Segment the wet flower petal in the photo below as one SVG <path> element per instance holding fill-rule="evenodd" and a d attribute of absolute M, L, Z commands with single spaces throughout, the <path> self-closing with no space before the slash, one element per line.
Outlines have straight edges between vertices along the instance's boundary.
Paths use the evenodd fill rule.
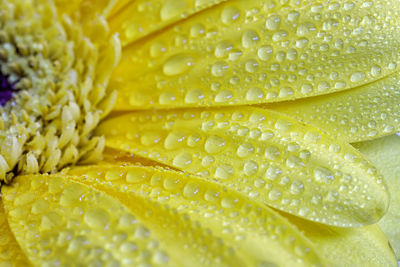
<path fill-rule="evenodd" d="M 279 2 L 259 0 L 228 1 L 187 19 L 124 49 L 121 62 L 113 74 L 112 85 L 119 90 L 116 109 L 123 110 L 157 108 L 213 106 L 275 102 L 325 94 L 344 90 L 375 81 L 395 72 L 398 66 L 400 42 L 399 19 L 400 4 L 398 1 L 340 2 L 289 1 Z"/>
<path fill-rule="evenodd" d="M 331 266 L 365 266 L 367 262 L 369 266 L 397 266 L 397 262 L 391 246 L 386 237 L 378 225 L 370 225 L 362 227 L 350 228 L 331 227 L 305 221 L 297 217 L 287 216 L 291 222 L 297 226 L 318 248 L 322 253 L 323 257 L 329 262 Z"/>
<path fill-rule="evenodd" d="M 142 0 L 137 0 L 125 4 L 116 15 L 109 17 L 111 32 L 119 32 L 122 44 L 126 46 L 138 40 L 177 22 L 213 6 L 225 1 L 227 0 Z M 200 33 L 203 29 L 199 28 L 197 31 Z M 115 6 L 115 10 L 119 9 Z"/>
<path fill-rule="evenodd" d="M 107 120 L 99 126 L 97 134 L 105 134 L 107 147 L 124 150 L 185 171 L 207 177 L 258 201 L 299 216 L 323 223 L 340 226 L 357 226 L 376 222 L 385 213 L 388 203 L 388 196 L 384 183 L 373 167 L 354 149 L 349 145 L 335 140 L 313 127 L 303 125 L 279 113 L 272 111 L 242 106 L 239 110 L 232 108 L 215 109 L 203 111 L 197 110 L 142 112 L 131 113 Z"/>
<path fill-rule="evenodd" d="M 308 98 L 291 102 L 286 102 L 269 105 L 264 105 L 264 107 L 273 109 L 287 114 L 307 123 L 310 123 L 328 132 L 337 138 L 347 142 L 357 142 L 377 138 L 385 135 L 392 134 L 400 130 L 400 110 L 397 108 L 400 102 L 400 73 L 397 72 L 373 83 L 367 84 L 351 90 L 312 98 Z"/>
<path fill-rule="evenodd" d="M 168 264 L 172 265 L 195 266 L 211 263 L 217 266 L 240 266 L 257 263 L 257 257 L 263 257 L 257 252 L 253 257 L 242 250 L 232 246 L 233 236 L 223 241 L 204 225 L 204 219 L 199 222 L 193 221 L 191 213 L 179 212 L 162 202 L 151 200 L 144 194 L 127 194 L 96 180 L 76 178 L 68 176 L 19 176 L 11 187 L 3 187 L 4 202 L 12 230 L 23 249 L 33 263 L 41 265 L 46 264 L 118 264 L 127 265 L 148 263 L 157 266 Z M 313 264 L 318 263 L 318 257 L 307 247 L 308 243 L 296 229 L 291 229 L 289 224 L 272 211 L 266 214 L 265 220 L 277 223 L 277 228 L 272 228 L 280 238 L 274 242 L 270 239 L 269 245 L 278 245 L 287 239 L 287 251 L 279 252 L 275 246 L 275 252 L 285 255 L 284 262 L 291 262 L 296 265 L 304 261 Z M 133 169 L 127 176 L 128 182 L 134 182 L 135 178 L 139 178 L 143 171 L 152 174 L 151 168 L 137 170 Z M 169 179 L 184 176 L 161 172 L 162 178 Z M 113 172 L 106 177 L 114 180 L 123 177 L 118 173 Z M 221 197 L 232 196 L 226 193 L 221 192 Z M 101 170 L 96 167 L 92 170 L 101 174 Z M 215 225 L 217 229 L 223 225 L 219 222 Z M 267 255 L 274 260 L 274 254 Z"/>
<path fill-rule="evenodd" d="M 3 204 L 3 200 L 0 199 L 0 257 L 0 261 L 2 266 L 16 266 L 14 267 L 23 266 L 31 266 L 28 260 L 18 244 L 9 226 L 7 219 L 7 215 L 4 209 Z"/>
<path fill-rule="evenodd" d="M 386 137 L 375 140 L 355 144 L 355 147 L 361 151 L 377 168 L 383 175 L 388 185 L 389 191 L 391 195 L 391 200 L 388 211 L 382 219 L 378 223 L 388 238 L 396 254 L 398 260 L 400 260 L 400 230 L 399 226 L 400 216 L 400 143 L 400 137 L 396 135 Z"/>
<path fill-rule="evenodd" d="M 275 211 L 265 206 L 261 206 L 245 197 L 225 189 L 216 183 L 182 173 L 160 169 L 132 166 L 110 165 L 106 166 L 92 166 L 72 169 L 67 172 L 71 174 L 78 175 L 87 183 L 118 197 L 128 203 L 130 195 L 136 195 L 148 198 L 162 206 L 166 205 L 180 214 L 187 216 L 192 220 L 197 221 L 201 227 L 208 229 L 227 244 L 235 248 L 235 254 L 243 255 L 247 263 L 255 265 L 267 262 L 274 266 L 318 265 L 321 260 L 316 252 L 307 239 L 284 218 Z"/>

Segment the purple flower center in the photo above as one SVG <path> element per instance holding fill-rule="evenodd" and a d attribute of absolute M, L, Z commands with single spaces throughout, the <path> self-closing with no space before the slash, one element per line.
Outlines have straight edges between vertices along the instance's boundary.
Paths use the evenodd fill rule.
<path fill-rule="evenodd" d="M 12 84 L 8 81 L 7 77 L 3 75 L 0 72 L 0 105 L 3 106 L 13 97 L 13 91 L 15 91 L 13 84 Z"/>

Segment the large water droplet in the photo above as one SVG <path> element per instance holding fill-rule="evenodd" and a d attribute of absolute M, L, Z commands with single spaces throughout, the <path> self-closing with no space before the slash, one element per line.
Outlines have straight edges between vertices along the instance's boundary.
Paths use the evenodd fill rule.
<path fill-rule="evenodd" d="M 221 19 L 222 23 L 226 25 L 230 25 L 235 22 L 239 18 L 240 14 L 240 12 L 238 8 L 230 6 L 226 7 L 225 7 L 221 14 Z"/>
<path fill-rule="evenodd" d="M 160 12 L 161 21 L 162 20 L 168 20 L 178 16 L 185 10 L 186 6 L 186 1 L 184 0 L 166 0 L 162 6 Z"/>
<path fill-rule="evenodd" d="M 168 58 L 165 63 L 163 67 L 163 71 L 165 75 L 170 76 L 178 75 L 183 73 L 188 70 L 190 66 L 192 66 L 194 62 L 192 58 L 186 54 L 177 54 Z"/>
<path fill-rule="evenodd" d="M 213 135 L 213 136 L 208 137 L 205 143 L 205 151 L 212 154 L 221 152 L 224 148 L 226 144 L 226 141 L 222 138 L 218 136 Z"/>

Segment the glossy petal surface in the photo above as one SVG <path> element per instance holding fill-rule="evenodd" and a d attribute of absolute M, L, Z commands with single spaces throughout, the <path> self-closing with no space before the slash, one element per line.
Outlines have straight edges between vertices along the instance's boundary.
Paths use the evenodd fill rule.
<path fill-rule="evenodd" d="M 109 19 L 112 32 L 119 32 L 122 44 L 125 46 L 142 38 L 147 36 L 189 16 L 227 0 L 145 0 L 137 0 L 125 4 L 116 15 L 113 16 Z M 123 2 L 117 6 L 122 6 L 125 1 L 120 2 Z"/>
<path fill-rule="evenodd" d="M 307 123 L 310 123 L 328 132 L 335 137 L 348 142 L 357 142 L 371 139 L 394 133 L 400 129 L 400 111 L 398 108 L 400 101 L 400 73 L 398 72 L 382 79 L 372 83 L 347 91 L 289 102 L 278 103 L 273 105 L 265 105 L 265 107 L 273 109 L 289 115 Z"/>
<path fill-rule="evenodd" d="M 378 225 L 370 225 L 362 227 L 350 228 L 345 228 L 331 227 L 305 221 L 297 217 L 288 216 L 290 221 L 294 224 L 316 245 L 323 256 L 330 264 L 330 266 L 358 266 L 362 267 L 367 266 L 373 267 L 378 266 L 398 266 L 396 260 L 393 250 L 384 234 L 381 230 Z"/>
<path fill-rule="evenodd" d="M 242 266 L 247 263 L 248 258 L 244 258 L 242 254 L 235 254 L 234 249 L 217 238 L 213 233 L 190 220 L 188 216 L 178 213 L 169 207 L 155 203 L 144 196 L 136 196 L 119 193 L 111 196 L 97 190 L 97 186 L 95 181 L 87 185 L 74 181 L 72 176 L 19 176 L 10 187 L 4 187 L 3 191 L 5 208 L 9 218 L 10 226 L 22 248 L 31 261 L 38 265 L 50 264 L 48 265 L 69 264 L 85 266 L 94 265 L 123 265 L 128 266 L 146 264 L 157 266 L 203 266 L 209 264 L 216 266 Z"/>
<path fill-rule="evenodd" d="M 388 186 L 391 196 L 391 202 L 388 211 L 378 224 L 389 239 L 398 259 L 400 259 L 400 230 L 399 226 L 400 218 L 400 145 L 400 137 L 396 135 L 390 136 L 375 140 L 355 144 L 355 147 L 361 151 L 378 169 L 383 174 Z"/>
<path fill-rule="evenodd" d="M 107 120 L 98 128 L 98 134 L 104 134 L 106 138 L 106 145 L 112 148 L 124 150 L 185 171 L 206 177 L 261 202 L 302 217 L 323 223 L 341 226 L 356 226 L 375 222 L 385 213 L 388 203 L 388 194 L 381 178 L 359 153 L 348 144 L 337 142 L 314 127 L 303 125 L 279 113 L 256 108 L 242 107 L 239 111 L 235 108 L 214 109 L 210 111 L 188 110 L 176 111 L 142 112 L 132 113 Z"/>
<path fill-rule="evenodd" d="M 113 76 L 113 86 L 119 90 L 116 110 L 144 109 L 155 107 L 217 106 L 273 102 L 301 98 L 344 90 L 374 81 L 396 71 L 399 59 L 400 31 L 398 25 L 400 5 L 399 1 L 362 1 L 334 3 L 309 1 L 285 1 L 280 3 L 276 1 L 250 0 L 246 1 L 229 1 L 198 14 L 143 41 L 125 48 L 123 52 L 122 59 Z"/>
<path fill-rule="evenodd" d="M 178 213 L 197 222 L 199 227 L 208 229 L 228 245 L 232 246 L 236 255 L 243 255 L 243 262 L 248 266 L 255 266 L 268 263 L 274 266 L 317 266 L 322 262 L 307 239 L 284 218 L 270 208 L 258 205 L 245 197 L 225 189 L 219 185 L 201 178 L 177 172 L 143 167 L 110 165 L 99 167 L 86 167 L 71 169 L 69 173 L 83 177 L 84 182 L 95 186 L 120 199 L 131 206 L 136 205 L 130 196 L 134 195 L 148 198 L 162 206 L 167 205 Z"/>
<path fill-rule="evenodd" d="M 28 260 L 21 249 L 14 236 L 10 229 L 7 219 L 7 215 L 4 209 L 3 204 L 3 200 L 0 200 L 0 234 L 1 232 L 0 239 L 0 266 L 3 267 L 10 266 L 8 267 L 15 266 L 15 267 L 22 266 L 31 266 Z"/>

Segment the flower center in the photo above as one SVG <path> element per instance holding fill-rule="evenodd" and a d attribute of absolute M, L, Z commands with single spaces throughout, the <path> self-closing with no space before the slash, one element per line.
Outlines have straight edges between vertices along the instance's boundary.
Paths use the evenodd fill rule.
<path fill-rule="evenodd" d="M 13 97 L 13 92 L 15 89 L 13 85 L 8 81 L 7 77 L 0 73 L 0 105 L 3 106 Z"/>
<path fill-rule="evenodd" d="M 94 135 L 94 131 L 101 119 L 105 117 L 112 108 L 116 94 L 108 89 L 108 79 L 118 60 L 120 45 L 107 39 L 107 25 L 91 21 L 94 26 L 82 25 L 78 16 L 57 13 L 56 1 L 49 0 L 43 1 L 10 0 L 0 2 L 0 164 L 0 182 L 10 183 L 14 175 L 55 172 L 69 165 L 85 162 L 92 162 L 100 160 L 104 146 L 104 137 Z M 94 30 L 89 27 L 95 28 L 97 36 L 100 31 L 105 38 L 96 38 L 89 35 Z"/>

